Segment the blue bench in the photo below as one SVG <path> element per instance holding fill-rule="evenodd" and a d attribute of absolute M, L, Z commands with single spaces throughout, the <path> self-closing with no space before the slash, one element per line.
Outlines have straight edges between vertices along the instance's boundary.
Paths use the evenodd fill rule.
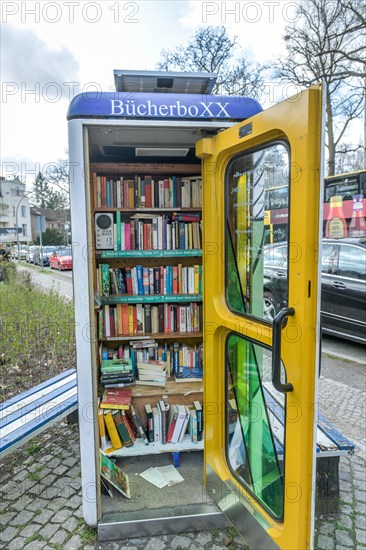
<path fill-rule="evenodd" d="M 70 369 L 18 395 L 5 402 L 0 404 L 0 459 L 12 451 L 37 435 L 59 420 L 73 413 L 78 407 L 76 369 Z"/>
<path fill-rule="evenodd" d="M 349 440 L 327 420 L 320 414 L 318 413 L 316 446 L 317 458 L 316 498 L 318 513 L 335 513 L 338 511 L 339 497 L 339 461 L 341 456 L 350 455 L 354 453 L 354 444 Z M 278 392 L 269 384 L 264 387 L 264 395 L 268 409 L 270 422 L 274 438 L 277 453 L 280 460 L 283 456 L 284 418 L 283 399 L 283 395 Z"/>

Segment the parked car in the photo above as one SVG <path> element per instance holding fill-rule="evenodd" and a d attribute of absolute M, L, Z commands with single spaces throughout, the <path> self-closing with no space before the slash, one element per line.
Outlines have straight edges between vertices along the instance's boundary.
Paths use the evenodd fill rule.
<path fill-rule="evenodd" d="M 50 257 L 50 269 L 57 269 L 61 270 L 72 269 L 72 253 L 71 248 L 57 248 Z"/>
<path fill-rule="evenodd" d="M 362 239 L 323 239 L 322 248 L 321 305 L 322 333 L 328 334 L 348 339 L 360 343 L 366 344 L 366 241 Z M 287 305 L 287 242 L 266 246 L 264 254 L 264 316 L 267 320 L 271 320 L 279 310 Z"/>
<path fill-rule="evenodd" d="M 30 245 L 28 250 L 26 254 L 26 262 L 29 263 L 34 264 L 34 257 L 35 253 L 39 247 L 36 245 Z"/>
<path fill-rule="evenodd" d="M 44 246 L 44 247 L 37 249 L 34 255 L 34 261 L 35 265 L 46 267 L 50 265 L 50 257 L 56 249 L 58 247 L 52 246 Z"/>
<path fill-rule="evenodd" d="M 18 260 L 18 259 L 22 260 L 26 260 L 26 258 L 29 248 L 29 246 L 25 245 L 20 245 L 18 250 L 18 246 L 16 246 L 14 247 L 12 255 L 13 259 Z"/>

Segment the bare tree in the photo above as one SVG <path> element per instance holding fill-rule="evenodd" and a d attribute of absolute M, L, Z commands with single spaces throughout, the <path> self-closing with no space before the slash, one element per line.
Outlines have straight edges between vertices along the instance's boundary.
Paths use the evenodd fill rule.
<path fill-rule="evenodd" d="M 226 27 L 215 27 L 210 26 L 199 28 L 186 47 L 181 46 L 173 50 L 162 50 L 161 59 L 156 67 L 161 70 L 172 71 L 177 70 L 195 72 L 206 72 L 218 74 L 214 93 L 228 93 L 238 95 L 244 95 L 255 98 L 259 98 L 263 87 L 263 82 L 261 74 L 262 68 L 257 64 L 251 63 L 245 53 L 238 61 L 231 64 L 230 62 L 238 45 L 236 36 L 232 39 L 228 36 Z"/>
<path fill-rule="evenodd" d="M 345 146 L 344 141 L 352 121 L 361 117 L 365 107 L 365 88 L 366 64 L 364 51 L 365 29 L 365 5 L 359 0 L 302 0 L 298 5 L 296 21 L 286 28 L 285 42 L 288 54 L 275 63 L 274 74 L 284 82 L 289 82 L 301 88 L 321 82 L 326 82 L 326 120 L 328 155 L 328 172 L 330 176 L 335 173 L 336 155 L 354 151 L 355 145 Z"/>

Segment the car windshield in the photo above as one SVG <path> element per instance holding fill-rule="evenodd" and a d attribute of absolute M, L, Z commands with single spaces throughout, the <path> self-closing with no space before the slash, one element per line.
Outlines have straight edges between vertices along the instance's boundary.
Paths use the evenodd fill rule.
<path fill-rule="evenodd" d="M 43 253 L 53 253 L 55 249 L 54 247 L 43 247 Z"/>

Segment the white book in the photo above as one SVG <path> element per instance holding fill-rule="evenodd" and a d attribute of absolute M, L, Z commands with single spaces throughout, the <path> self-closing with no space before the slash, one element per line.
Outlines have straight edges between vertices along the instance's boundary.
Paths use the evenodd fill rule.
<path fill-rule="evenodd" d="M 147 470 L 139 474 L 140 476 L 141 477 L 155 486 L 159 488 L 162 488 L 168 485 L 168 481 L 167 480 L 159 470 L 158 468 L 152 468 L 152 467 Z"/>
<path fill-rule="evenodd" d="M 194 267 L 188 267 L 188 293 L 190 294 L 194 294 Z"/>
<path fill-rule="evenodd" d="M 161 216 L 160 216 L 156 219 L 158 219 L 158 249 L 161 250 L 163 249 L 163 221 Z"/>
<path fill-rule="evenodd" d="M 107 337 L 111 336 L 110 327 L 110 318 L 109 305 L 105 305 L 104 308 L 104 320 L 105 336 Z"/>
<path fill-rule="evenodd" d="M 182 428 L 185 422 L 187 414 L 185 405 L 177 405 L 178 413 L 178 414 L 171 441 L 173 443 L 178 443 Z"/>
<path fill-rule="evenodd" d="M 153 218 L 152 227 L 153 225 L 153 249 L 156 250 L 158 249 L 158 218 Z"/>
<path fill-rule="evenodd" d="M 187 322 L 186 307 L 184 306 L 180 306 L 178 312 L 179 310 L 179 316 L 180 324 L 179 322 L 180 332 L 187 332 Z"/>
<path fill-rule="evenodd" d="M 164 206 L 164 180 L 159 180 L 158 184 L 159 196 L 159 208 L 163 208 Z"/>
<path fill-rule="evenodd" d="M 160 437 L 161 437 L 159 428 L 160 426 L 159 419 L 159 415 L 157 407 L 153 407 L 152 409 L 153 415 L 154 438 L 154 442 L 157 443 L 161 442 L 160 441 Z"/>
<path fill-rule="evenodd" d="M 178 442 L 182 442 L 187 429 L 188 422 L 190 417 L 188 408 L 185 406 L 184 405 L 185 411 L 185 417 L 182 426 L 178 441 Z"/>
<path fill-rule="evenodd" d="M 167 466 L 157 467 L 156 469 L 161 473 L 167 482 L 169 487 L 183 481 L 185 480 L 173 465 L 169 465 Z"/>

